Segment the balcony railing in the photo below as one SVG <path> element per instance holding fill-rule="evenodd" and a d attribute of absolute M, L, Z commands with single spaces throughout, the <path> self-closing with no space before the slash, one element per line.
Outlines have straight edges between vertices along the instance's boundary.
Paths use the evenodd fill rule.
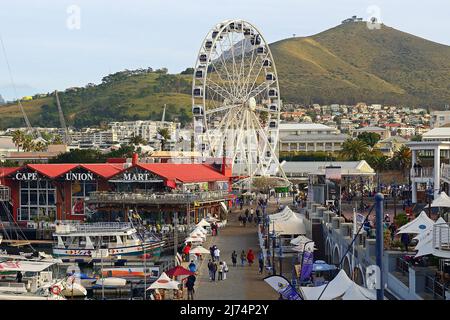
<path fill-rule="evenodd" d="M 152 193 L 132 193 L 110 192 L 92 192 L 86 201 L 89 203 L 130 203 L 153 204 L 182 204 L 198 202 L 207 202 L 224 200 L 229 199 L 230 195 L 227 191 L 215 191 L 192 193 L 166 193 L 162 194 Z"/>
<path fill-rule="evenodd" d="M 434 176 L 434 168 L 432 167 L 422 167 L 420 168 L 412 168 L 411 171 L 411 177 L 414 178 L 433 178 Z"/>
<path fill-rule="evenodd" d="M 450 225 L 447 223 L 442 223 L 440 224 L 435 224 L 433 227 L 433 248 L 436 250 L 447 252 L 450 257 Z"/>

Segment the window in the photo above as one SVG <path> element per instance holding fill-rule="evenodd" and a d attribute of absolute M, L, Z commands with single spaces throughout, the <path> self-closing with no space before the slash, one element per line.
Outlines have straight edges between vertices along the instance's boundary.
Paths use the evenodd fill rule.
<path fill-rule="evenodd" d="M 18 220 L 23 221 L 28 221 L 47 216 L 52 220 L 56 219 L 56 192 L 55 188 L 49 180 L 42 180 L 26 181 L 21 181 L 20 186 L 20 206 L 18 214 Z"/>
<path fill-rule="evenodd" d="M 97 183 L 90 181 L 75 181 L 71 183 L 72 197 L 71 205 L 72 209 L 71 211 L 73 215 L 85 215 L 86 211 L 85 198 L 89 196 L 91 192 L 97 191 Z"/>

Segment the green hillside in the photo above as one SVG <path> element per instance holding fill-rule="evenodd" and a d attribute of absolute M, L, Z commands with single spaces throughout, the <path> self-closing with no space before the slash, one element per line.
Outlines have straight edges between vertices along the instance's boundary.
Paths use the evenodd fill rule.
<path fill-rule="evenodd" d="M 164 104 L 166 104 L 166 120 L 176 120 L 185 123 L 190 121 L 192 75 L 172 75 L 160 70 L 154 71 L 150 69 L 143 69 L 131 71 L 127 70 L 110 75 L 102 79 L 102 83 L 98 85 L 89 85 L 85 87 L 58 93 L 65 118 L 67 123 L 76 127 L 80 127 L 105 124 L 111 121 L 122 121 L 144 119 L 161 120 Z M 33 126 L 60 126 L 55 96 L 53 94 L 46 97 L 21 102 Z M 24 121 L 18 105 L 7 105 L 0 107 L 0 128 L 20 126 L 24 126 Z"/>
<path fill-rule="evenodd" d="M 290 102 L 311 103 L 355 103 L 361 101 L 372 103 L 421 105 L 439 108 L 450 102 L 450 47 L 429 41 L 382 25 L 381 29 L 370 30 L 364 22 L 343 24 L 310 37 L 286 39 L 272 44 L 271 48 L 278 70 L 283 99 Z"/>
<path fill-rule="evenodd" d="M 383 25 L 379 30 L 369 30 L 364 22 L 341 25 L 309 37 L 290 38 L 271 44 L 271 49 L 277 66 L 283 102 L 310 104 L 315 103 L 324 104 L 335 103 L 354 104 L 358 102 L 421 106 L 439 109 L 450 102 L 450 47 L 420 38 Z M 106 76 L 99 85 L 89 85 L 83 88 L 59 94 L 67 124 L 79 127 L 106 124 L 107 122 L 143 119 L 160 119 L 164 104 L 167 104 L 166 119 L 187 123 L 191 117 L 191 71 L 184 74 L 167 74 L 166 70 L 154 70 L 149 69 L 127 70 Z M 59 126 L 59 122 L 55 99 L 52 94 L 22 103 L 33 126 Z M 24 126 L 23 117 L 17 105 L 0 106 L 0 128 Z"/>

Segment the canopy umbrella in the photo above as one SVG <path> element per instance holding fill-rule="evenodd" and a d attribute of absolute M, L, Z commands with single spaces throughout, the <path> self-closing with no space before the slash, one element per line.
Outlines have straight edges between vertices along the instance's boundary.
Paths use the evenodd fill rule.
<path fill-rule="evenodd" d="M 190 233 L 189 237 L 193 237 L 195 238 L 199 237 L 205 239 L 206 239 L 206 235 L 198 231 L 198 232 L 196 231 L 194 231 Z"/>
<path fill-rule="evenodd" d="M 414 239 L 418 240 L 418 243 L 414 249 L 418 251 L 415 257 L 415 258 L 431 254 L 433 254 L 434 251 L 433 246 L 433 230 L 435 225 L 442 225 L 445 227 L 449 228 L 447 223 L 446 222 L 443 218 L 439 218 L 434 224 L 434 225 L 429 228 L 424 232 L 415 237 Z M 447 241 L 449 240 L 448 238 Z"/>
<path fill-rule="evenodd" d="M 442 191 L 433 201 L 431 205 L 431 207 L 450 207 L 450 198 L 446 193 Z"/>
<path fill-rule="evenodd" d="M 164 271 L 159 278 L 149 286 L 146 290 L 153 289 L 178 289 L 178 287 L 180 283 L 177 281 L 171 280 Z"/>
<path fill-rule="evenodd" d="M 320 300 L 376 300 L 376 291 L 368 289 L 358 285 L 350 279 L 347 275 L 344 270 L 340 270 L 340 271 L 333 280 L 331 280 L 329 284 L 315 287 L 299 287 L 305 300 L 318 300 L 320 296 Z M 328 288 L 324 291 L 325 286 Z"/>
<path fill-rule="evenodd" d="M 198 246 L 190 250 L 190 253 L 193 254 L 209 254 L 210 252 L 210 251 L 202 246 Z"/>
<path fill-rule="evenodd" d="M 191 236 L 185 239 L 185 243 L 192 242 L 204 242 L 204 240 L 200 237 L 195 237 Z"/>
<path fill-rule="evenodd" d="M 337 266 L 328 264 L 325 261 L 321 260 L 316 260 L 313 265 L 313 272 L 318 272 L 335 270 Z"/>
<path fill-rule="evenodd" d="M 206 231 L 203 227 L 199 227 L 199 226 L 195 228 L 192 232 L 200 232 L 206 235 L 208 233 L 207 229 Z"/>
<path fill-rule="evenodd" d="M 422 211 L 419 216 L 412 221 L 404 225 L 399 228 L 397 234 L 405 233 L 416 234 L 420 234 L 430 227 L 434 224 L 434 221 L 428 217 L 424 210 Z"/>
<path fill-rule="evenodd" d="M 195 273 L 190 271 L 187 269 L 181 266 L 176 266 L 166 271 L 167 276 L 172 277 L 182 276 L 187 275 L 187 276 L 192 275 L 196 274 Z"/>
<path fill-rule="evenodd" d="M 200 227 L 210 227 L 210 223 L 204 219 L 203 219 L 195 226 Z"/>
<path fill-rule="evenodd" d="M 295 238 L 290 241 L 291 244 L 296 246 L 303 245 L 308 242 L 312 241 L 312 240 L 303 235 L 299 235 L 299 236 Z"/>

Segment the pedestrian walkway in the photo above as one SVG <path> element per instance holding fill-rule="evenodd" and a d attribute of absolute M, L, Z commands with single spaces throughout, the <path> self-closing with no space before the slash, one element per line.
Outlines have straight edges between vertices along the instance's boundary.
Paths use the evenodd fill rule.
<path fill-rule="evenodd" d="M 237 218 L 241 211 L 236 211 L 228 216 L 228 223 L 226 227 L 219 230 L 219 235 L 215 237 L 209 237 L 204 246 L 208 248 L 215 244 L 220 249 L 221 253 L 220 260 L 226 262 L 229 268 L 226 280 L 211 282 L 209 279 L 209 275 L 207 266 L 210 256 L 205 254 L 205 259 L 200 268 L 197 279 L 195 300 L 254 300 L 258 299 L 265 300 L 278 300 L 278 294 L 268 285 L 262 279 L 269 274 L 265 273 L 261 275 L 258 272 L 258 266 L 257 253 L 260 251 L 258 242 L 257 229 L 254 223 L 248 223 L 245 228 L 239 225 Z M 240 264 L 240 252 L 244 249 L 246 253 L 251 248 L 255 254 L 255 261 L 251 267 L 246 263 L 243 268 Z M 236 267 L 233 267 L 231 260 L 232 250 L 236 250 L 238 257 L 238 263 Z"/>

